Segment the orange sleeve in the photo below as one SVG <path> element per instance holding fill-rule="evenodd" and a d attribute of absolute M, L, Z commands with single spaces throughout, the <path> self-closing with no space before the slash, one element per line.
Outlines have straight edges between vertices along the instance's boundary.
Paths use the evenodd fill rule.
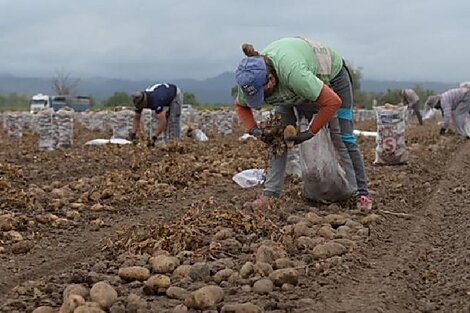
<path fill-rule="evenodd" d="M 257 126 L 256 122 L 254 118 L 253 113 L 251 108 L 245 106 L 241 106 L 238 102 L 235 101 L 234 106 L 235 104 L 235 109 L 238 117 L 241 123 L 245 128 L 248 131 Z"/>
<path fill-rule="evenodd" d="M 339 108 L 341 106 L 342 102 L 338 95 L 329 87 L 326 85 L 324 85 L 321 91 L 319 97 L 314 101 L 319 107 L 319 112 L 311 122 L 309 126 L 309 130 L 315 135 L 322 127 L 326 125 L 335 114 Z"/>

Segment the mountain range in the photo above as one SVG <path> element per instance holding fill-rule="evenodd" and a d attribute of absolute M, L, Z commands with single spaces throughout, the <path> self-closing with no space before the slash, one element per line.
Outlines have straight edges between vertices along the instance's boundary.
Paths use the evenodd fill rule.
<path fill-rule="evenodd" d="M 194 94 L 199 102 L 208 104 L 223 103 L 232 103 L 231 89 L 235 84 L 234 75 L 230 72 L 226 72 L 214 77 L 202 80 L 190 79 L 178 79 L 167 82 L 176 84 L 184 91 L 189 92 Z M 130 93 L 136 90 L 141 90 L 159 81 L 142 80 L 138 81 L 121 79 L 105 78 L 82 78 L 79 83 L 78 92 L 81 95 L 89 95 L 98 100 L 103 100 L 111 96 L 116 92 L 123 92 Z M 0 74 L 0 94 L 6 94 L 14 92 L 21 94 L 33 95 L 37 93 L 52 94 L 52 84 L 53 78 L 37 78 L 19 77 L 7 74 Z M 380 92 L 392 89 L 412 88 L 418 85 L 424 88 L 440 92 L 457 87 L 459 83 L 433 82 L 405 81 L 389 81 L 369 80 L 365 79 L 361 81 L 361 90 L 368 92 Z"/>

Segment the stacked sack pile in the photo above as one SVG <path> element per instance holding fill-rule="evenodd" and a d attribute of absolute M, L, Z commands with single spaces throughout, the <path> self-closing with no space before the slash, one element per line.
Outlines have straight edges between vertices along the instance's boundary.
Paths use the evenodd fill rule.
<path fill-rule="evenodd" d="M 146 138 L 152 138 L 155 132 L 156 128 L 156 119 L 153 111 L 149 109 L 143 109 L 142 114 L 142 119 L 143 127 L 142 129 L 144 133 Z"/>
<path fill-rule="evenodd" d="M 123 109 L 112 113 L 112 117 L 111 120 L 113 133 L 112 138 L 117 139 L 125 139 L 129 138 L 129 135 L 132 129 L 132 125 L 134 113 L 132 110 L 127 109 Z"/>
<path fill-rule="evenodd" d="M 48 150 L 50 151 L 59 148 L 67 148 L 72 146 L 73 142 L 74 111 L 69 108 L 60 109 L 58 112 L 54 112 L 51 108 L 47 108 L 40 111 L 37 115 L 36 120 L 39 136 L 39 149 L 44 150 Z"/>
<path fill-rule="evenodd" d="M 104 111 L 99 111 L 97 112 L 90 112 L 91 117 L 90 115 L 91 123 L 90 121 L 91 130 L 96 131 L 107 131 L 112 129 L 112 121 L 111 123 L 112 112 Z"/>
<path fill-rule="evenodd" d="M 353 113 L 354 122 L 359 122 L 370 121 L 375 120 L 376 116 L 375 117 L 375 112 L 374 110 L 358 109 Z"/>
<path fill-rule="evenodd" d="M 26 129 L 34 131 L 35 124 L 34 123 L 34 115 L 28 112 L 22 112 L 21 114 L 22 122 L 22 126 L 25 130 Z"/>
<path fill-rule="evenodd" d="M 214 121 L 214 116 L 212 112 L 200 112 L 199 115 L 199 127 L 203 132 L 207 134 L 211 134 L 211 135 L 217 132 L 217 127 L 215 119 Z"/>
<path fill-rule="evenodd" d="M 54 119 L 55 132 L 56 140 L 55 139 L 56 144 L 56 148 L 67 148 L 72 146 L 73 142 L 73 137 L 74 111 L 68 107 L 61 109 L 55 114 Z"/>
<path fill-rule="evenodd" d="M 216 112 L 216 117 L 218 117 L 218 120 L 216 121 L 216 125 L 218 125 L 218 133 L 222 135 L 228 135 L 233 133 L 233 126 L 236 114 L 232 111 L 224 110 L 222 111 Z"/>
<path fill-rule="evenodd" d="M 8 136 L 14 139 L 21 139 L 23 134 L 22 129 L 22 117 L 21 113 L 6 113 L 5 122 L 6 127 Z"/>
<path fill-rule="evenodd" d="M 39 149 L 44 150 L 54 150 L 56 145 L 55 141 L 54 112 L 52 108 L 44 109 L 37 113 L 36 118 L 36 123 L 39 135 Z"/>

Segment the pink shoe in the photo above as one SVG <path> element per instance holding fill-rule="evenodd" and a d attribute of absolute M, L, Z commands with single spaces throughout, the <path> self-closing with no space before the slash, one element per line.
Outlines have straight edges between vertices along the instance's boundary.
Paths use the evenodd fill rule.
<path fill-rule="evenodd" d="M 356 198 L 356 207 L 362 212 L 369 212 L 372 208 L 372 200 L 367 196 L 363 195 Z"/>
<path fill-rule="evenodd" d="M 260 195 L 256 200 L 252 202 L 252 205 L 257 208 L 261 208 L 260 209 L 269 207 L 272 203 L 272 198 L 269 197 L 264 195 Z"/>

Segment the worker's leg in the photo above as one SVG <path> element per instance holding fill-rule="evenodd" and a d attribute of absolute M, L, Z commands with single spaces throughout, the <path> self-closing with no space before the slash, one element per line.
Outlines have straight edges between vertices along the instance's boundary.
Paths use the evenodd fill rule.
<path fill-rule="evenodd" d="M 266 174 L 266 179 L 264 184 L 264 188 L 263 195 L 270 197 L 279 197 L 281 193 L 284 184 L 286 167 L 287 161 L 287 152 L 285 152 L 278 156 L 272 154 L 269 164 L 268 170 Z M 293 107 L 282 106 L 278 106 L 275 111 L 276 114 L 281 114 L 282 125 L 296 125 L 296 118 Z"/>
<path fill-rule="evenodd" d="M 412 105 L 412 109 L 417 118 L 420 125 L 423 125 L 423 121 L 421 113 L 419 109 L 419 101 L 413 104 Z"/>
<path fill-rule="evenodd" d="M 349 74 L 345 67 L 339 73 L 331 82 L 331 87 L 338 95 L 342 99 L 342 104 L 337 113 L 341 132 L 341 138 L 345 145 L 352 162 L 353 167 L 354 169 L 357 186 L 357 196 L 368 196 L 367 178 L 364 165 L 363 158 L 358 145 L 354 134 L 353 115 L 353 101 L 352 86 Z"/>
<path fill-rule="evenodd" d="M 460 102 L 453 113 L 455 127 L 456 131 L 456 135 L 463 137 L 467 137 L 467 132 L 466 134 L 465 127 L 466 119 L 469 113 L 470 109 L 470 96 L 467 101 L 464 101 Z"/>
<path fill-rule="evenodd" d="M 174 99 L 170 105 L 167 128 L 168 137 L 171 141 L 171 139 L 177 139 L 181 138 L 181 109 L 184 99 L 183 94 L 178 87 L 177 93 Z"/>
<path fill-rule="evenodd" d="M 348 149 L 346 145 L 342 139 L 341 129 L 339 119 L 336 115 L 330 120 L 329 124 L 329 128 L 331 139 L 339 158 L 341 167 L 345 170 L 346 179 L 350 185 L 354 195 L 358 194 L 357 189 L 358 189 L 357 185 L 355 169 Z"/>

